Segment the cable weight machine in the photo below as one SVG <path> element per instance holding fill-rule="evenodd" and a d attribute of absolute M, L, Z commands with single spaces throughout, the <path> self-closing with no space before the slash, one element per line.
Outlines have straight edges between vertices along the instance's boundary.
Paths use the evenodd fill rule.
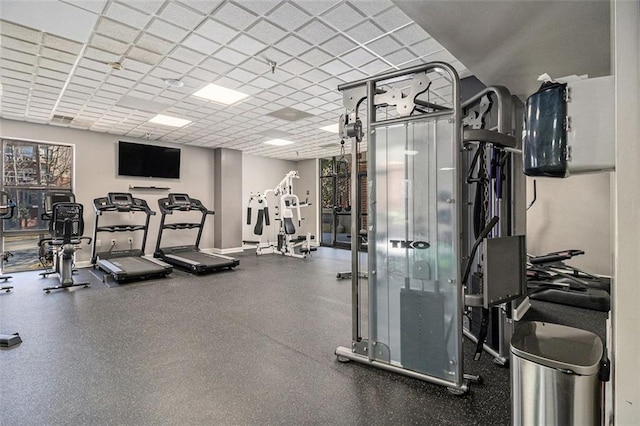
<path fill-rule="evenodd" d="M 365 79 L 339 86 L 346 112 L 340 119 L 340 137 L 351 140 L 352 158 L 357 158 L 366 133 L 368 192 L 368 334 L 363 337 L 361 295 L 357 240 L 352 238 L 352 347 L 338 347 L 335 352 L 340 361 L 355 361 L 447 387 L 453 394 L 467 393 L 469 382 L 481 379 L 464 372 L 463 335 L 471 335 L 465 317 L 473 310 L 487 310 L 521 298 L 524 287 L 525 255 L 524 236 L 519 235 L 515 194 L 525 179 L 513 180 L 519 144 L 512 127 L 514 109 L 507 89 L 490 89 L 502 94 L 494 101 L 492 93 L 461 104 L 459 78 L 454 68 L 445 63 L 434 62 Z M 476 215 L 484 217 L 473 226 L 473 205 L 477 197 L 467 181 L 469 174 L 473 177 L 480 165 L 486 171 L 485 163 L 493 168 L 480 178 L 487 179 L 477 199 L 485 207 Z M 353 168 L 351 174 L 351 199 L 356 199 L 357 169 Z M 352 211 L 352 229 L 356 229 L 360 206 L 357 202 Z M 366 104 L 366 127 L 361 122 L 359 108 Z M 477 128 L 463 122 L 463 116 L 477 119 Z M 478 333 L 479 348 L 486 349 L 483 336 Z M 490 155 L 478 154 L 474 164 L 478 146 Z M 492 327 L 503 327 L 506 335 L 510 330 L 499 322 Z M 493 127 L 494 116 L 503 126 Z M 472 279 L 480 284 L 476 287 L 470 285 Z M 487 314 L 481 318 L 488 325 Z"/>

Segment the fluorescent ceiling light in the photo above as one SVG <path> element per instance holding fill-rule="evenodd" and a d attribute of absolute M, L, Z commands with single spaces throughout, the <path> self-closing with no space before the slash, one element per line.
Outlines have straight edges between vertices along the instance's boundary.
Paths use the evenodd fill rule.
<path fill-rule="evenodd" d="M 193 96 L 209 100 L 226 105 L 230 105 L 248 97 L 249 95 L 239 92 L 238 91 L 213 84 L 209 84 L 193 94 Z"/>
<path fill-rule="evenodd" d="M 404 153 L 405 155 L 414 156 L 418 154 L 419 152 L 420 151 L 410 150 L 405 150 Z"/>
<path fill-rule="evenodd" d="M 337 123 L 334 124 L 325 126 L 320 128 L 320 130 L 321 130 L 333 133 L 339 133 L 339 124 Z"/>
<path fill-rule="evenodd" d="M 151 123 L 159 124 L 163 125 L 175 127 L 182 127 L 192 122 L 189 120 L 159 114 L 148 121 Z"/>
<path fill-rule="evenodd" d="M 271 139 L 273 140 L 266 141 L 263 143 L 271 145 L 282 146 L 287 145 L 295 143 L 292 141 L 281 139 Z"/>

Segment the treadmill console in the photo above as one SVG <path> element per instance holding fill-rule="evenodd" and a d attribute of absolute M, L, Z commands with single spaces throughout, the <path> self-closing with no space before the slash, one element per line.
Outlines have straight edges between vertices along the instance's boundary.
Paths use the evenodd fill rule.
<path fill-rule="evenodd" d="M 191 201 L 190 197 L 186 194 L 182 193 L 171 193 L 167 195 L 169 199 L 169 204 L 176 206 L 182 207 L 186 207 L 191 206 Z"/>
<path fill-rule="evenodd" d="M 53 210 L 53 206 L 57 203 L 75 203 L 75 197 L 73 193 L 69 192 L 47 192 L 45 195 L 44 205 L 44 209 L 46 214 L 52 214 Z"/>
<path fill-rule="evenodd" d="M 131 207 L 134 203 L 131 194 L 127 193 L 108 193 L 108 203 L 115 206 L 119 208 L 124 208 Z"/>

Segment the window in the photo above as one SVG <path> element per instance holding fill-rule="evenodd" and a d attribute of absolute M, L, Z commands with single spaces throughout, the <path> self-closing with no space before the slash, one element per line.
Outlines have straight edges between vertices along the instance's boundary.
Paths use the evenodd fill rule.
<path fill-rule="evenodd" d="M 3 151 L 3 182 L 4 190 L 8 192 L 17 205 L 16 213 L 12 219 L 3 221 L 3 230 L 10 233 L 17 232 L 21 233 L 43 231 L 47 230 L 47 224 L 40 218 L 43 211 L 44 193 L 48 191 L 72 190 L 73 150 L 71 146 L 5 139 L 2 141 Z"/>
<path fill-rule="evenodd" d="M 71 146 L 3 139 L 2 144 L 3 154 L 2 158 L 3 188 L 17 204 L 14 216 L 10 219 L 3 221 L 4 250 L 14 253 L 9 262 L 4 264 L 6 272 L 15 272 L 36 269 L 46 266 L 39 262 L 38 249 L 38 240 L 48 233 L 48 224 L 41 219 L 44 208 L 44 193 L 48 191 L 72 191 L 73 150 Z"/>

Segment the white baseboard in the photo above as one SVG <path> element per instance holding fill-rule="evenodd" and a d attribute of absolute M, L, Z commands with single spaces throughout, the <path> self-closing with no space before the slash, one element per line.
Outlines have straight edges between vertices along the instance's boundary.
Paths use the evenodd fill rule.
<path fill-rule="evenodd" d="M 223 255 L 235 253 L 242 253 L 243 251 L 243 247 L 237 247 L 233 248 L 224 248 L 226 249 L 212 248 L 202 249 L 200 250 L 206 253 L 219 254 Z"/>
<path fill-rule="evenodd" d="M 91 262 L 92 261 L 87 260 L 87 261 L 74 262 L 75 267 L 78 268 L 89 268 L 93 266 Z"/>

